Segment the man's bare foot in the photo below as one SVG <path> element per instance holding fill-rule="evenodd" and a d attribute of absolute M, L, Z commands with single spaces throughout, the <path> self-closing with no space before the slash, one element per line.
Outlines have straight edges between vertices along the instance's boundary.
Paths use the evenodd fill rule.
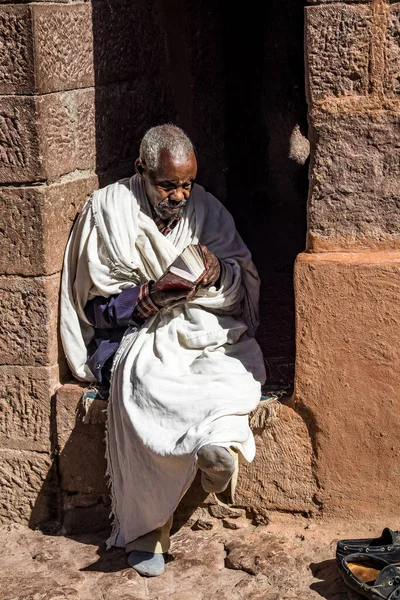
<path fill-rule="evenodd" d="M 207 493 L 219 493 L 225 490 L 234 473 L 235 469 L 234 459 L 226 448 L 209 444 L 202 447 L 198 452 L 198 466 L 202 472 L 201 477 L 202 486 Z"/>

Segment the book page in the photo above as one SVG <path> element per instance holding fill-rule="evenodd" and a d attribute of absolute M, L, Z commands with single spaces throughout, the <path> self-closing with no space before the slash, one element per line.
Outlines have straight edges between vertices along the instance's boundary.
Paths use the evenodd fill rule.
<path fill-rule="evenodd" d="M 205 267 L 202 254 L 200 248 L 195 245 L 189 245 L 184 250 L 170 266 L 168 270 L 173 273 L 190 281 L 195 282 L 202 275 L 205 270 Z"/>

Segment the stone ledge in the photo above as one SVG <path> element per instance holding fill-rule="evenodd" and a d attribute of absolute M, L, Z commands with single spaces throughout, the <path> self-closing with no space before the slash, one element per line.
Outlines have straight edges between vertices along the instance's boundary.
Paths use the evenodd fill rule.
<path fill-rule="evenodd" d="M 268 510 L 284 510 L 310 514 L 318 512 L 318 507 L 313 498 L 317 491 L 312 469 L 312 449 L 307 428 L 301 417 L 290 406 L 276 405 L 276 410 L 272 411 L 262 402 L 252 416 L 251 423 L 257 446 L 257 457 L 251 465 L 241 466 L 234 505 L 241 509 L 239 517 L 247 513 L 258 522 L 268 521 Z M 77 382 L 64 385 L 57 391 L 56 404 L 56 416 L 58 433 L 60 485 L 64 500 L 64 528 L 75 531 L 75 525 L 81 527 L 95 527 L 99 516 L 109 509 L 107 500 L 108 492 L 104 474 L 106 468 L 104 434 L 106 402 L 94 400 L 89 415 L 89 424 L 83 424 L 79 406 L 82 393 L 86 386 Z M 216 503 L 215 498 L 204 493 L 197 479 L 180 504 L 176 513 L 176 523 L 193 525 L 201 518 L 192 515 L 198 508 L 206 510 Z M 67 499 L 74 493 L 74 505 Z M 234 518 L 230 514 L 218 518 Z M 235 528 L 235 523 L 223 525 Z M 211 519 L 215 517 L 211 509 Z M 97 497 L 97 502 L 92 501 Z"/>

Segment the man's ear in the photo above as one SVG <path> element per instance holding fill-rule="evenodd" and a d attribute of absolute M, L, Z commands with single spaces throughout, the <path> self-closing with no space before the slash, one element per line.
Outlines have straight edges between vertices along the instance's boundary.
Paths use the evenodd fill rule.
<path fill-rule="evenodd" d="M 135 167 L 137 174 L 141 177 L 145 176 L 144 175 L 144 166 L 141 159 L 139 158 L 137 158 L 135 162 Z"/>

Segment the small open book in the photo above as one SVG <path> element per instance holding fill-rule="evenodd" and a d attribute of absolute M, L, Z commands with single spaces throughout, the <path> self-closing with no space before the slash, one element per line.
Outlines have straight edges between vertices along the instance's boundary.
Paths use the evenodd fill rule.
<path fill-rule="evenodd" d="M 203 276 L 206 270 L 204 253 L 199 245 L 189 245 L 184 250 L 172 263 L 157 283 L 158 290 L 177 289 L 186 289 L 190 290 L 194 288 Z"/>

